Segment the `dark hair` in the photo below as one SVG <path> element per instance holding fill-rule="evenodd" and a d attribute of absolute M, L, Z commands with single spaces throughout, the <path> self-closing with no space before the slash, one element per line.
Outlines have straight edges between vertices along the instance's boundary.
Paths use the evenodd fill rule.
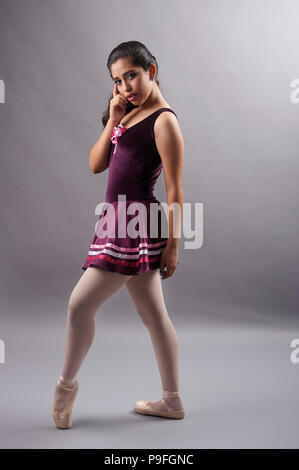
<path fill-rule="evenodd" d="M 154 63 L 156 67 L 157 71 L 156 76 L 158 73 L 158 65 L 156 59 L 147 48 L 144 44 L 138 41 L 129 41 L 121 43 L 113 49 L 108 58 L 107 67 L 111 77 L 111 65 L 121 58 L 130 58 L 133 66 L 138 66 L 142 67 L 146 71 L 148 71 L 151 64 Z M 107 123 L 110 116 L 110 101 L 113 97 L 113 92 L 108 101 L 107 107 L 102 116 L 102 123 L 105 128 Z M 126 114 L 130 111 L 136 107 L 132 102 L 128 102 L 126 106 Z M 159 87 L 159 81 L 155 76 L 155 81 Z"/>

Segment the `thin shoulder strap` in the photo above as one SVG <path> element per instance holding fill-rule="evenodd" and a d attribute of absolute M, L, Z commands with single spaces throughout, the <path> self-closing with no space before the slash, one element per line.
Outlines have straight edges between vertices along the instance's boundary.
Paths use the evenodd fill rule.
<path fill-rule="evenodd" d="M 176 113 L 170 108 L 163 107 L 165 108 L 161 108 L 157 110 L 154 114 L 155 114 L 155 118 L 163 112 L 165 111 L 169 111 L 175 114 L 177 118 L 177 116 Z"/>

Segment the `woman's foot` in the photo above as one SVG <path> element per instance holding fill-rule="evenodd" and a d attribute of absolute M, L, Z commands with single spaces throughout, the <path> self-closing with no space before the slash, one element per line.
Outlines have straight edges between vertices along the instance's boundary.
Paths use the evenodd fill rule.
<path fill-rule="evenodd" d="M 150 401 L 151 406 L 154 410 L 159 411 L 167 411 L 166 406 L 167 407 L 174 411 L 178 411 L 183 409 L 183 405 L 182 401 L 180 397 L 170 397 L 166 398 L 167 397 L 163 398 L 164 404 L 165 402 L 166 408 L 164 405 L 162 401 L 163 400 L 156 401 Z"/>
<path fill-rule="evenodd" d="M 158 401 L 146 400 L 140 400 L 135 403 L 134 407 L 134 411 L 141 414 L 158 416 L 171 418 L 182 419 L 184 418 L 185 414 L 179 392 L 167 391 L 163 391 L 163 399 Z"/>
<path fill-rule="evenodd" d="M 76 379 L 71 383 L 64 382 L 62 377 L 60 377 L 55 388 L 54 399 L 52 410 L 52 416 L 57 428 L 63 429 L 67 429 L 71 427 L 72 415 L 72 409 L 74 401 L 78 392 L 78 382 Z"/>

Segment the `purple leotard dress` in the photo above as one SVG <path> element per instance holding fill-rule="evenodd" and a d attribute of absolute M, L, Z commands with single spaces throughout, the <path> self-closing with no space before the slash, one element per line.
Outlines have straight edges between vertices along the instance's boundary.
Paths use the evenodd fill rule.
<path fill-rule="evenodd" d="M 88 255 L 82 268 L 84 270 L 91 266 L 99 267 L 113 272 L 117 272 L 125 275 L 134 275 L 156 269 L 160 267 L 161 254 L 167 243 L 168 238 L 161 233 L 161 215 L 159 210 L 155 225 L 157 231 L 153 236 L 151 230 L 150 203 L 155 203 L 159 208 L 160 202 L 154 197 L 154 187 L 162 169 L 162 162 L 156 146 L 153 128 L 155 121 L 159 114 L 167 110 L 177 115 L 173 110 L 164 107 L 157 110 L 131 127 L 127 128 L 120 124 L 113 129 L 109 153 L 109 171 L 105 202 L 115 210 L 108 209 L 105 205 L 101 212 L 96 230 L 89 249 Z M 123 227 L 134 226 L 139 233 L 135 238 L 131 236 L 119 237 L 118 226 L 125 221 Z M 127 213 L 128 208 L 133 202 L 137 203 L 131 210 Z M 138 203 L 142 203 L 146 210 L 140 210 Z M 109 233 L 108 224 L 110 228 L 113 224 L 113 230 Z"/>

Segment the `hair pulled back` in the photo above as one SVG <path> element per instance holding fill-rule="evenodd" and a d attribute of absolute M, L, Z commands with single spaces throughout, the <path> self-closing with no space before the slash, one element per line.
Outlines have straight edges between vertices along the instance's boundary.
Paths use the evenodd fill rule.
<path fill-rule="evenodd" d="M 142 67 L 146 71 L 148 71 L 151 64 L 154 63 L 156 67 L 158 75 L 158 66 L 156 58 L 155 58 L 144 44 L 138 41 L 129 41 L 121 43 L 112 50 L 108 58 L 107 67 L 111 76 L 111 65 L 121 58 L 126 58 L 130 59 L 133 67 L 138 66 Z M 107 123 L 110 116 L 110 101 L 113 97 L 113 91 L 109 99 L 107 107 L 102 116 L 102 123 L 105 128 Z M 132 102 L 128 102 L 126 106 L 126 114 L 130 111 L 136 107 Z M 155 81 L 159 87 L 159 81 L 155 76 Z"/>

